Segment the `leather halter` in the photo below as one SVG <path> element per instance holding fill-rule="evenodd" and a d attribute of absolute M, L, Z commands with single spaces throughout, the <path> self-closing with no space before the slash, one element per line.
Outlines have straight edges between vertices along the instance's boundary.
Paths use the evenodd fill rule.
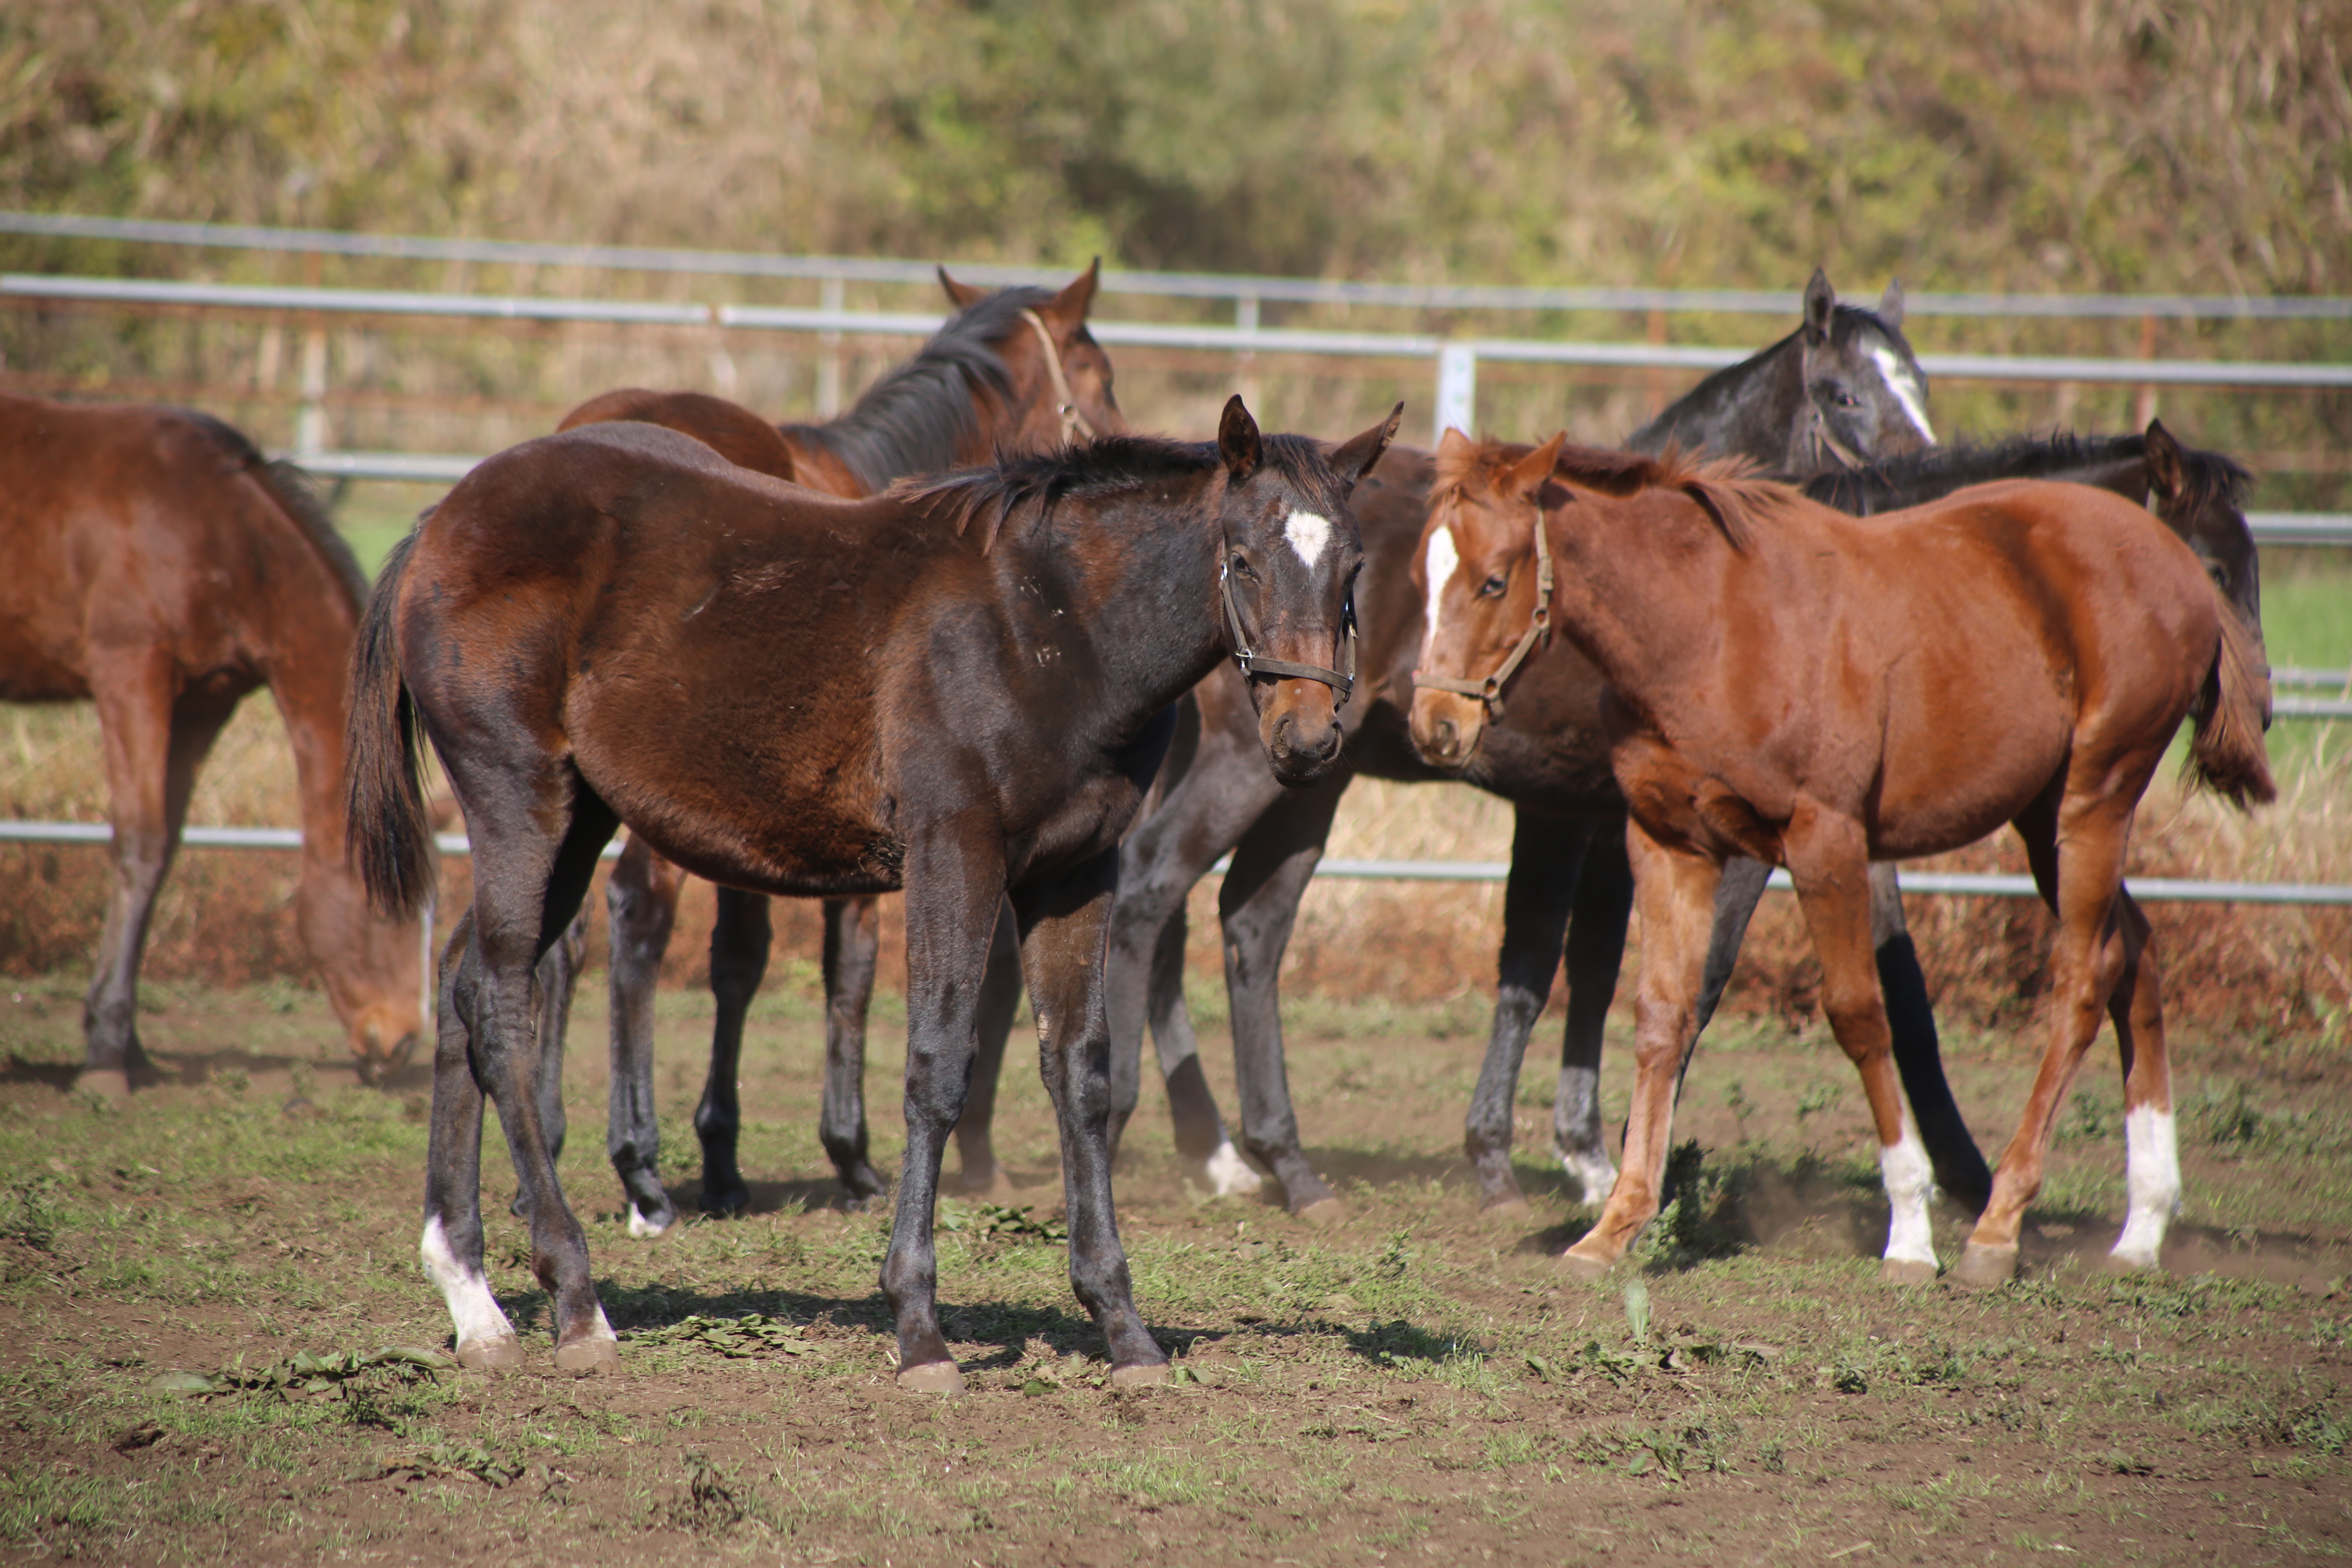
<path fill-rule="evenodd" d="M 1533 649 L 1549 636 L 1550 625 L 1550 602 L 1553 586 L 1553 563 L 1549 545 L 1542 508 L 1538 503 L 1533 531 L 1538 564 L 1537 597 L 1529 625 L 1495 673 L 1480 681 L 1414 675 L 1414 686 L 1478 698 L 1497 721 L 1502 713 L 1501 689 Z"/>
<path fill-rule="evenodd" d="M 1230 562 L 1220 565 L 1220 590 L 1224 616 L 1235 660 L 1245 679 L 1259 676 L 1313 679 L 1328 686 L 1335 692 L 1335 708 L 1343 708 L 1351 695 L 1357 670 L 1357 626 L 1351 594 L 1343 611 L 1343 670 L 1271 658 L 1255 652 L 1250 646 L 1231 585 Z"/>
<path fill-rule="evenodd" d="M 1844 445 L 1830 431 L 1826 416 L 1820 406 L 1808 396 L 1807 405 L 1810 416 L 1806 424 L 1806 434 L 1817 453 L 1825 450 L 1849 470 L 1859 469 L 1867 466 L 1867 461 Z"/>
<path fill-rule="evenodd" d="M 1044 351 L 1045 363 L 1056 402 L 1056 410 L 1061 422 L 1063 444 L 1069 445 L 1079 439 L 1094 440 L 1098 433 L 1077 406 L 1065 372 L 1061 353 L 1051 331 L 1035 310 L 1024 309 L 1018 313 L 1037 333 Z"/>

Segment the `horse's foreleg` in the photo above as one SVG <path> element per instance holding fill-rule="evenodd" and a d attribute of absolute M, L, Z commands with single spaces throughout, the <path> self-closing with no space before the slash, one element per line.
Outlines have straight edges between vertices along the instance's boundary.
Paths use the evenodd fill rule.
<path fill-rule="evenodd" d="M 1026 889 L 1018 899 L 1024 923 L 1023 958 L 1039 1025 L 1041 1073 L 1055 1104 L 1061 1133 L 1073 1288 L 1106 1336 L 1113 1383 L 1157 1382 L 1165 1376 L 1166 1356 L 1145 1328 L 1135 1304 L 1129 1268 L 1118 1236 L 1112 1192 L 1109 1148 L 1108 1033 L 1102 992 L 1101 962 L 1118 865 L 1116 849 L 1099 855 L 1049 888 Z"/>
<path fill-rule="evenodd" d="M 520 1339 L 486 1281 L 479 1196 L 484 1097 L 472 1047 L 479 954 L 472 943 L 473 918 L 469 910 L 454 929 L 438 967 L 439 1000 L 421 1260 L 429 1279 L 441 1290 L 452 1321 L 457 1358 L 469 1370 L 488 1370 L 520 1365 L 524 1358 Z"/>
<path fill-rule="evenodd" d="M 1596 1276 L 1613 1266 L 1658 1212 L 1673 1115 L 1675 1077 L 1699 989 L 1720 866 L 1709 858 L 1660 846 L 1635 824 L 1628 823 L 1627 842 L 1643 932 L 1635 1030 L 1635 1077 L 1622 1169 L 1596 1225 L 1566 1253 L 1562 1263 L 1580 1272 Z"/>
<path fill-rule="evenodd" d="M 92 671 L 110 795 L 114 882 L 85 1009 L 86 1059 L 76 1087 L 113 1099 L 129 1093 L 131 1075 L 152 1068 L 137 1036 L 138 977 L 157 894 L 176 853 L 197 769 L 235 709 L 235 701 L 195 708 L 175 706 L 173 672 L 160 659 L 133 661 L 127 668 Z"/>
<path fill-rule="evenodd" d="M 1617 1178 L 1601 1123 L 1599 1089 L 1606 1017 L 1621 971 L 1634 890 L 1621 823 L 1613 820 L 1599 828 L 1576 879 L 1576 895 L 1566 942 L 1569 997 L 1554 1115 L 1555 1147 L 1569 1175 L 1580 1183 L 1585 1204 L 1603 1202 Z"/>
<path fill-rule="evenodd" d="M 710 951 L 710 983 L 715 1003 L 711 1049 L 704 1090 L 693 1120 L 703 1151 L 704 1173 L 700 1206 L 705 1213 L 734 1215 L 748 1207 L 750 1194 L 737 1163 L 740 1117 L 739 1089 L 740 1052 L 748 1009 L 764 975 L 772 942 L 772 924 L 767 896 L 719 887 Z"/>
<path fill-rule="evenodd" d="M 1933 1009 L 1916 952 L 1907 931 L 1893 863 L 1873 864 L 1870 876 L 1872 937 L 1877 975 L 1888 1015 L 1894 1058 L 1938 1184 L 1953 1198 L 1979 1212 L 1990 1196 L 1992 1176 L 1954 1099 L 1943 1068 Z"/>
<path fill-rule="evenodd" d="M 1237 847 L 1218 895 L 1244 1149 L 1282 1184 L 1290 1212 L 1322 1222 L 1344 1218 L 1346 1208 L 1305 1156 L 1288 1084 L 1279 1015 L 1278 972 L 1304 892 L 1319 860 L 1336 808 L 1349 780 L 1345 775 L 1289 793 L 1257 820 Z"/>
<path fill-rule="evenodd" d="M 1694 1013 L 1690 1036 L 1684 1044 L 1677 1069 L 1675 1095 L 1679 1099 L 1701 1033 L 1710 1021 L 1735 971 L 1737 960 L 1754 911 L 1767 886 L 1771 869 L 1766 863 L 1738 856 L 1727 861 L 1717 886 L 1700 991 Z"/>
<path fill-rule="evenodd" d="M 819 1136 L 853 1206 L 863 1206 L 866 1199 L 884 1192 L 888 1184 L 868 1162 L 868 1131 L 864 1101 L 865 1036 L 879 945 L 879 904 L 875 897 L 828 899 L 823 904 L 824 929 L 822 961 L 826 1004 L 826 1052 Z"/>
<path fill-rule="evenodd" d="M 908 1032 L 904 1104 L 906 1143 L 889 1246 L 880 1280 L 896 1319 L 899 1386 L 919 1392 L 958 1393 L 962 1384 L 938 1319 L 934 1211 L 945 1144 L 962 1112 L 976 1047 L 979 998 L 1003 892 L 1001 850 L 995 845 L 956 843 L 936 830 L 910 844 L 905 873 L 908 982 Z"/>
<path fill-rule="evenodd" d="M 2111 1266 L 2123 1268 L 2158 1268 L 2165 1233 L 2179 1204 L 2181 1188 L 2161 998 L 2161 980 L 2149 921 L 2127 891 L 2119 890 L 2114 941 L 2121 946 L 2121 971 L 2107 1008 L 2116 1031 L 2124 1082 L 2128 1208 L 2126 1223 L 2110 1257 Z"/>
<path fill-rule="evenodd" d="M 1591 822 L 1556 817 L 1520 808 L 1516 815 L 1498 964 L 1498 983 L 1487 1050 L 1465 1118 L 1465 1148 L 1479 1184 L 1482 1208 L 1524 1214 L 1528 1205 L 1510 1168 L 1516 1093 L 1523 1056 L 1557 972 L 1580 869 L 1593 832 Z"/>
<path fill-rule="evenodd" d="M 611 1060 L 607 1152 L 626 1196 L 630 1235 L 641 1237 L 659 1237 L 677 1220 L 677 1210 L 659 1175 L 659 1131 L 654 1079 L 655 1000 L 659 967 L 672 932 L 685 874 L 632 834 L 607 884 L 611 1008 L 610 1042 Z"/>
<path fill-rule="evenodd" d="M 1858 820 L 1813 806 L 1801 805 L 1783 835 L 1791 875 L 1822 975 L 1822 1006 L 1838 1041 L 1860 1075 L 1880 1144 L 1882 1177 L 1892 1212 L 1881 1277 L 1893 1284 L 1932 1282 L 1937 1271 L 1928 1205 L 1932 1184 L 1929 1163 L 1892 1061 L 1890 1029 L 1874 962 L 1865 829 Z"/>
<path fill-rule="evenodd" d="M 2104 792 L 2088 802 L 2045 798 L 2016 820 L 2038 886 L 2058 917 L 2047 1002 L 2051 1034 L 2023 1113 L 1996 1172 L 1991 1196 L 1953 1274 L 1957 1282 L 1978 1287 L 2003 1283 L 2014 1275 L 2023 1213 L 2041 1188 L 2050 1136 L 2085 1054 L 2139 944 L 2125 942 L 2120 889 L 2133 795 L 2119 805 Z M 2131 1062 L 2127 1074 L 2147 1073 L 2147 1087 L 2164 1081 L 2164 1124 L 2155 1121 L 2157 1099 L 2148 1096 L 2143 1137 L 2129 1152 L 2147 1156 L 2132 1167 L 2150 1177 L 2150 1196 L 2158 1195 L 2154 1171 L 2169 1167 L 2171 1189 L 2177 1193 L 2177 1162 L 2169 1146 L 2168 1099 L 2160 1026 L 2147 1042 L 2156 1063 Z M 2128 1019 L 2137 995 L 2124 1003 Z"/>
<path fill-rule="evenodd" d="M 955 1129 L 961 1168 L 958 1186 L 965 1193 L 1005 1196 L 1012 1192 L 1011 1181 L 997 1159 L 992 1143 L 992 1119 L 1008 1040 L 1019 1002 L 1022 983 L 1017 918 L 1008 899 L 1002 904 L 991 947 L 978 1011 L 976 1057 L 963 1112 Z"/>
<path fill-rule="evenodd" d="M 1181 903 L 1161 928 L 1151 956 L 1147 1015 L 1168 1099 L 1173 1142 L 1179 1156 L 1195 1169 L 1213 1196 L 1261 1192 L 1264 1181 L 1233 1142 L 1206 1078 L 1183 992 L 1189 929 L 1188 912 Z M 1121 1064 L 1133 1065 L 1130 1055 L 1114 1048 L 1114 1102 L 1124 1090 L 1118 1080 Z M 1117 1153 L 1118 1121 L 1114 1117 L 1113 1152 Z"/>

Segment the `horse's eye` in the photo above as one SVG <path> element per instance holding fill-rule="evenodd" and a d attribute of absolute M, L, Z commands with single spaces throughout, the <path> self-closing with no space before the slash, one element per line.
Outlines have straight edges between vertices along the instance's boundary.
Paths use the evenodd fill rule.
<path fill-rule="evenodd" d="M 1842 387 L 1834 391 L 1832 399 L 1836 406 L 1844 409 L 1859 407 L 1859 399 L 1848 390 Z"/>
<path fill-rule="evenodd" d="M 1481 586 L 1480 593 L 1482 596 L 1492 597 L 1500 596 L 1507 588 L 1507 580 L 1505 574 L 1496 574 L 1490 576 Z"/>
<path fill-rule="evenodd" d="M 1235 551 L 1231 557 L 1231 570 L 1234 575 L 1250 580 L 1255 581 L 1257 575 L 1249 562 L 1240 552 Z"/>

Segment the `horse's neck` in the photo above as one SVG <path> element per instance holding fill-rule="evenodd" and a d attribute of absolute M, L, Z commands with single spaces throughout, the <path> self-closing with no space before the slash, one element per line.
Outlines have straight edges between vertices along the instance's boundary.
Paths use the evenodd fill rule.
<path fill-rule="evenodd" d="M 1672 441 L 1686 453 L 1713 457 L 1744 456 L 1773 468 L 1793 467 L 1800 444 L 1799 420 L 1804 410 L 1801 345 L 1794 333 L 1739 363 L 1714 374 L 1628 439 L 1627 448 L 1656 455 Z"/>
<path fill-rule="evenodd" d="M 1186 508 L 1183 523 L 1174 523 L 1163 506 L 1137 498 L 1108 501 L 1097 515 L 1095 527 L 1053 528 L 1034 550 L 1053 558 L 1090 553 L 1085 535 L 1097 530 L 1122 536 L 1114 547 L 1118 557 L 1097 578 L 1106 588 L 1086 629 L 1106 678 L 1106 700 L 1125 717 L 1147 721 L 1212 672 L 1228 650 L 1219 616 L 1215 574 L 1223 540 L 1214 517 L 1202 501 Z M 1066 568 L 1057 558 L 1040 560 L 1041 575 L 1059 575 Z"/>
<path fill-rule="evenodd" d="M 1684 562 L 1668 560 L 1641 519 L 1622 514 L 1609 521 L 1598 548 L 1578 548 L 1570 537 L 1570 525 L 1587 526 L 1594 504 L 1590 499 L 1547 517 L 1555 559 L 1563 563 L 1555 574 L 1554 605 L 1564 631 L 1613 687 L 1645 709 L 1652 707 L 1651 695 L 1690 679 L 1687 672 L 1715 642 L 1719 606 L 1710 588 L 1711 573 L 1690 573 Z"/>
<path fill-rule="evenodd" d="M 357 606 L 347 606 L 341 594 L 331 586 L 318 595 L 299 596 L 312 609 L 299 624 L 285 615 L 274 618 L 268 647 L 257 650 L 257 659 L 286 728 L 294 757 L 306 858 L 341 860 L 343 828 L 342 775 L 344 764 L 348 668 L 359 616 Z"/>

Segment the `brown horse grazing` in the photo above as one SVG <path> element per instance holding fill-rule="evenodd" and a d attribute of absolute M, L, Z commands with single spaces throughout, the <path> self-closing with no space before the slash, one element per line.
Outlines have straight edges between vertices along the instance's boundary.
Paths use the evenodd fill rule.
<path fill-rule="evenodd" d="M 1956 1275 L 1963 1284 L 1995 1284 L 2013 1274 L 2021 1213 L 2039 1189 L 2049 1136 L 2104 1009 L 2115 1022 L 2124 1069 L 2130 1205 L 2114 1261 L 2154 1268 L 2179 1187 L 2158 970 L 2147 921 L 2121 883 L 2136 805 L 2184 715 L 2195 714 L 2190 776 L 2242 805 L 2274 795 L 2261 737 L 2266 683 L 2248 637 L 2186 544 L 2126 500 L 2085 487 L 2021 480 L 1979 486 L 1906 511 L 1857 520 L 1727 468 L 1566 448 L 1558 437 L 1531 455 L 1487 450 L 1484 473 L 1440 470 L 1462 500 L 1433 514 L 1420 570 L 1441 532 L 1454 560 L 1429 586 L 1432 618 L 1422 669 L 1476 680 L 1499 668 L 1542 612 L 1609 680 L 1603 709 L 1613 770 L 1629 803 L 1628 843 L 1644 932 L 1636 1027 L 1636 1081 L 1622 1172 L 1599 1222 L 1567 1255 L 1582 1270 L 1606 1270 L 1658 1211 L 1676 1071 L 1692 1029 L 1717 887 L 1727 860 L 1743 855 L 1789 868 L 1822 968 L 1824 1013 L 1862 1078 L 1878 1134 L 1892 1217 L 1884 1272 L 1897 1283 L 1933 1279 L 1929 1168 L 1889 1058 L 1887 1017 L 1873 973 L 1866 875 L 1870 863 L 1949 851 L 2011 823 L 2060 927 L 2053 960 L 2053 1033 L 2025 1111 Z M 1415 742 L 1475 741 L 1484 709 L 1460 693 L 1423 689 L 1413 701 Z"/>
<path fill-rule="evenodd" d="M 113 1097 L 151 1068 L 135 1027 L 138 974 L 155 897 L 176 853 L 197 772 L 240 700 L 260 686 L 270 687 L 293 743 L 304 835 L 297 923 L 318 963 L 363 1078 L 373 1080 L 406 1059 L 420 1029 L 422 962 L 417 922 L 373 920 L 357 879 L 345 868 L 338 784 L 342 764 L 344 681 L 351 643 L 368 594 L 362 572 L 298 471 L 266 461 L 242 434 L 216 419 L 184 409 L 143 405 L 79 407 L 0 394 L 0 700 L 22 702 L 95 701 L 100 724 L 113 834 L 114 886 L 86 1005 L 83 1086 Z"/>
<path fill-rule="evenodd" d="M 1108 357 L 1086 326 L 1100 273 L 1098 262 L 1058 292 L 1028 285 L 985 291 L 938 274 L 957 311 L 914 357 L 885 375 L 842 417 L 822 425 L 772 426 L 750 410 L 705 394 L 629 389 L 603 395 L 566 415 L 558 430 L 616 419 L 659 425 L 698 437 L 733 464 L 850 500 L 874 494 L 895 479 L 1061 446 L 1073 436 L 1125 434 Z M 633 835 L 609 882 L 614 1084 L 607 1147 L 627 1197 L 632 1235 L 660 1236 L 677 1215 L 660 1176 L 653 1069 L 653 994 L 686 876 Z M 712 937 L 710 980 L 715 1003 L 711 1060 L 694 1121 L 704 1158 L 700 1206 L 708 1213 L 739 1213 L 751 1195 L 736 1159 L 740 1120 L 737 1077 L 744 1021 L 768 963 L 772 929 L 764 894 L 721 887 Z M 866 1027 L 880 931 L 877 900 L 868 896 L 825 899 L 822 972 L 826 999 L 826 1065 L 819 1137 L 853 1203 L 881 1194 L 887 1184 L 870 1163 L 863 1091 Z M 981 1050 L 969 1116 L 956 1131 L 966 1190 L 999 1190 L 1005 1181 L 992 1147 L 990 1111 L 1020 984 L 1016 938 L 1009 907 L 1002 916 L 981 1001 Z M 562 1144 L 562 1041 L 544 1044 L 541 1110 L 551 1149 Z M 549 993 L 565 995 L 576 978 L 562 945 L 550 952 Z"/>
<path fill-rule="evenodd" d="M 1115 1379 L 1156 1380 L 1166 1362 L 1138 1316 L 1112 1212 L 1102 952 L 1121 837 L 1167 748 L 1174 700 L 1225 657 L 1255 647 L 1262 745 L 1278 776 L 1307 783 L 1338 758 L 1349 591 L 1361 557 L 1347 495 L 1392 437 L 1398 415 L 1331 452 L 1297 437 L 1264 438 L 1237 397 L 1208 447 L 1119 437 L 843 503 L 727 465 L 703 444 L 642 424 L 597 425 L 511 448 L 472 472 L 389 560 L 355 658 L 349 797 L 353 849 L 373 895 L 394 910 L 414 909 L 431 883 L 417 743 L 429 734 L 468 820 L 477 867 L 471 928 L 445 964 L 423 1257 L 456 1319 L 460 1359 L 478 1366 L 516 1361 L 521 1350 L 482 1277 L 478 1196 L 482 1092 L 494 1098 L 531 1205 L 534 1268 L 555 1304 L 558 1366 L 591 1369 L 616 1359 L 580 1226 L 562 1200 L 537 1117 L 532 969 L 572 921 L 603 846 L 622 824 L 688 871 L 730 886 L 798 897 L 906 890 L 908 956 L 907 1149 L 883 1287 L 897 1314 L 901 1386 L 950 1392 L 961 1383 L 937 1320 L 932 1212 L 945 1138 L 961 1116 L 975 1049 L 976 998 L 1000 905 L 1009 890 L 1062 1141 L 1073 1286 L 1107 1336 Z"/>

